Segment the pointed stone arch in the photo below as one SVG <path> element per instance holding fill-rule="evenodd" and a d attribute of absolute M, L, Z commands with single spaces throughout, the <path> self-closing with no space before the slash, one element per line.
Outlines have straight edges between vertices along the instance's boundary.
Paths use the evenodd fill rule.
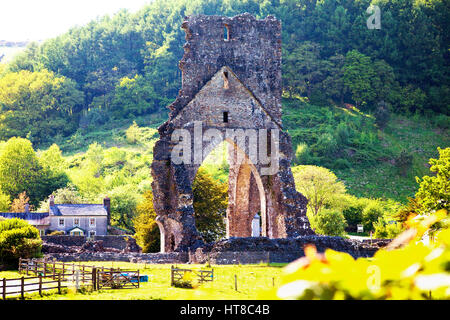
<path fill-rule="evenodd" d="M 262 235 L 271 238 L 282 238 L 313 234 L 306 216 L 306 198 L 296 191 L 293 176 L 290 168 L 292 149 L 290 137 L 282 128 L 281 121 L 281 25 L 273 16 L 259 21 L 247 13 L 232 18 L 215 16 L 190 16 L 182 25 L 186 32 L 185 54 L 180 63 L 183 78 L 181 90 L 176 100 L 169 107 L 171 111 L 168 121 L 158 128 L 160 136 L 154 147 L 151 169 L 153 180 L 154 205 L 161 234 L 162 251 L 186 251 L 204 245 L 195 225 L 192 185 L 197 171 L 204 159 L 215 146 L 225 140 L 230 144 L 235 156 L 240 154 L 246 162 L 235 161 L 230 164 L 229 189 L 230 198 L 227 213 L 229 222 L 228 237 L 251 236 L 252 211 L 258 206 L 262 213 Z M 245 138 L 243 147 L 228 135 L 229 130 L 241 130 L 245 132 L 258 132 L 256 146 L 259 161 L 262 149 L 276 151 L 276 157 L 271 156 L 269 162 L 255 161 L 251 149 L 255 144 L 250 136 Z M 234 33 L 230 41 L 223 41 L 223 25 L 229 26 Z M 223 137 L 216 141 L 214 135 Z M 178 161 L 182 152 L 183 161 Z M 178 147 L 186 142 L 185 148 Z"/>

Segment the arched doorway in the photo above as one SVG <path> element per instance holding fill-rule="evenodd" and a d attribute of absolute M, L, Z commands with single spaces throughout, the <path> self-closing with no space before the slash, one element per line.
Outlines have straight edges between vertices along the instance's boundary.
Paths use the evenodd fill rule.
<path fill-rule="evenodd" d="M 258 231 L 257 236 L 266 235 L 267 228 L 261 226 L 267 221 L 266 214 L 266 198 L 263 185 L 260 174 L 254 164 L 250 161 L 249 157 L 230 140 L 225 139 L 211 150 L 197 170 L 193 185 L 194 203 L 194 215 L 196 219 L 196 226 L 203 238 L 207 238 L 208 242 L 222 238 L 237 237 L 251 237 L 254 233 L 254 220 L 256 214 L 258 217 Z M 203 190 L 211 184 L 211 179 L 215 179 L 216 185 L 208 188 L 215 188 L 226 183 L 228 197 L 224 212 L 220 212 L 223 216 L 223 224 L 226 230 L 219 230 L 221 226 L 215 226 L 210 223 L 211 228 L 210 232 L 204 228 L 206 224 L 202 221 L 201 226 L 199 219 L 205 220 L 205 204 L 199 204 L 201 195 L 196 195 L 199 191 L 208 194 L 208 190 Z M 222 221 L 218 221 L 219 215 L 215 212 L 208 212 L 211 216 L 209 220 L 216 221 L 222 225 Z M 211 203 L 212 210 L 217 210 L 218 205 L 222 210 L 220 200 L 216 199 L 217 203 Z M 197 186 L 197 180 L 200 175 L 204 186 Z"/>

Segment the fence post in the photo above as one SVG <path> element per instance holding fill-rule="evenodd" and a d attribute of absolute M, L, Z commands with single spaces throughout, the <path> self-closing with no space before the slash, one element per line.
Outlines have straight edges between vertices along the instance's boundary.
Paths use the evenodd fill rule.
<path fill-rule="evenodd" d="M 34 270 L 35 275 L 37 275 L 38 271 L 37 273 L 38 267 L 38 263 L 39 262 L 35 261 Z"/>
<path fill-rule="evenodd" d="M 78 290 L 80 289 L 79 280 L 79 270 L 76 270 L 75 274 L 76 276 L 75 281 L 77 291 Z"/>
<path fill-rule="evenodd" d="M 21 273 L 22 263 L 22 259 L 20 256 L 19 261 L 19 271 L 18 269 L 19 273 Z"/>
<path fill-rule="evenodd" d="M 84 285 L 85 279 L 85 267 L 83 264 L 82 269 L 82 281 Z"/>
<path fill-rule="evenodd" d="M 4 301 L 6 298 L 6 278 L 3 278 L 3 282 L 2 297 Z"/>
<path fill-rule="evenodd" d="M 63 261 L 62 266 L 62 272 L 64 278 L 65 272 L 65 264 Z"/>
<path fill-rule="evenodd" d="M 43 276 L 39 275 L 39 294 L 42 298 L 42 277 Z"/>
<path fill-rule="evenodd" d="M 55 280 L 55 263 L 53 260 L 53 280 Z"/>
<path fill-rule="evenodd" d="M 45 278 L 46 276 L 47 262 L 44 260 L 44 271 L 43 272 Z"/>
<path fill-rule="evenodd" d="M 24 299 L 24 276 L 22 276 L 21 279 L 21 299 Z"/>
<path fill-rule="evenodd" d="M 61 274 L 58 274 L 58 294 L 61 294 Z"/>
<path fill-rule="evenodd" d="M 92 282 L 93 290 L 95 291 L 97 288 L 97 283 L 96 279 L 97 269 L 94 267 L 92 270 Z"/>
<path fill-rule="evenodd" d="M 235 291 L 237 291 L 237 276 L 235 273 L 234 277 L 235 281 Z"/>
<path fill-rule="evenodd" d="M 173 268 L 174 270 L 173 265 L 171 265 L 171 286 L 173 286 L 173 279 L 174 281 L 173 272 L 174 274 Z"/>

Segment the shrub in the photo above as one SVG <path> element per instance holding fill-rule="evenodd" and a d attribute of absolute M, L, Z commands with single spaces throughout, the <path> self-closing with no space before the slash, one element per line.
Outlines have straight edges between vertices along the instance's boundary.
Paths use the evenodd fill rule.
<path fill-rule="evenodd" d="M 15 218 L 13 219 L 7 219 L 0 222 L 0 263 L 8 267 L 17 267 L 18 265 L 19 258 L 29 258 L 36 257 L 40 254 L 40 250 L 42 243 L 42 241 L 39 236 L 39 231 L 24 220 Z"/>
<path fill-rule="evenodd" d="M 449 129 L 450 127 L 450 116 L 449 116 L 442 114 L 437 115 L 439 116 L 434 117 L 433 121 L 435 126 L 436 126 L 442 129 Z"/>
<path fill-rule="evenodd" d="M 361 224 L 363 220 L 363 210 L 367 205 L 369 200 L 365 198 L 358 198 L 349 195 L 345 197 L 346 203 L 343 209 L 343 214 L 347 222 L 349 231 L 356 231 L 357 227 L 357 224 Z"/>
<path fill-rule="evenodd" d="M 374 237 L 377 238 L 383 238 L 392 239 L 399 235 L 403 230 L 401 223 L 396 222 L 391 220 L 389 222 L 388 220 L 383 218 L 379 218 L 377 222 L 374 223 L 374 230 L 375 228 Z"/>
<path fill-rule="evenodd" d="M 375 122 L 378 126 L 380 129 L 384 129 L 389 121 L 390 117 L 390 114 L 388 105 L 383 101 L 382 101 L 378 103 L 378 106 L 374 113 L 375 121 Z"/>
<path fill-rule="evenodd" d="M 331 236 L 343 236 L 344 234 L 345 228 L 347 224 L 343 214 L 341 212 L 333 210 L 321 210 L 313 218 L 312 216 L 311 222 L 312 226 L 315 230 L 315 232 L 321 234 Z"/>
<path fill-rule="evenodd" d="M 339 169 L 346 169 L 351 167 L 351 164 L 347 159 L 339 158 L 333 163 L 334 168 Z"/>
<path fill-rule="evenodd" d="M 406 176 L 407 171 L 411 168 L 413 161 L 413 155 L 405 150 L 403 150 L 395 160 L 395 165 L 398 169 L 400 173 L 402 176 Z"/>
<path fill-rule="evenodd" d="M 374 229 L 374 223 L 376 223 L 377 222 L 379 218 L 383 217 L 383 208 L 381 207 L 381 203 L 375 200 L 371 200 L 364 209 L 362 213 L 362 221 L 364 228 L 365 231 L 373 231 Z"/>
<path fill-rule="evenodd" d="M 355 260 L 350 254 L 327 249 L 322 255 L 313 245 L 305 247 L 305 256 L 285 267 L 279 287 L 260 297 L 262 299 L 295 299 L 310 300 L 314 299 L 331 300 L 414 300 L 418 299 L 425 300 L 435 299 L 446 300 L 450 298 L 450 286 L 448 282 L 448 273 L 450 262 L 450 229 L 443 229 L 438 232 L 433 243 L 425 244 L 419 241 L 428 230 L 429 224 L 440 219 L 436 216 L 431 219 L 411 222 L 410 229 L 395 239 L 396 246 L 391 246 L 379 249 L 371 259 L 360 258 Z"/>
<path fill-rule="evenodd" d="M 332 156 L 338 151 L 339 147 L 339 145 L 334 136 L 330 133 L 326 132 L 319 136 L 317 143 L 315 144 L 315 148 L 320 155 L 328 157 L 328 156 Z"/>
<path fill-rule="evenodd" d="M 60 231 L 56 230 L 57 231 L 53 231 L 47 235 L 51 236 L 64 235 L 65 233 L 64 231 Z"/>

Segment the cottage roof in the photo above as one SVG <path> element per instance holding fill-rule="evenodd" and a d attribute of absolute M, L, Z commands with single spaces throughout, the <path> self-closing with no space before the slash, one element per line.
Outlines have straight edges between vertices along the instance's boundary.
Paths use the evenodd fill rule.
<path fill-rule="evenodd" d="M 107 209 L 103 204 L 57 204 L 50 206 L 50 211 L 51 215 L 60 216 L 108 216 Z"/>
<path fill-rule="evenodd" d="M 26 220 L 31 224 L 34 225 L 48 225 L 49 223 L 49 213 L 47 212 L 40 213 L 34 212 L 21 212 L 17 213 L 13 212 L 0 212 L 0 216 L 1 216 L 8 219 L 15 218 Z"/>

